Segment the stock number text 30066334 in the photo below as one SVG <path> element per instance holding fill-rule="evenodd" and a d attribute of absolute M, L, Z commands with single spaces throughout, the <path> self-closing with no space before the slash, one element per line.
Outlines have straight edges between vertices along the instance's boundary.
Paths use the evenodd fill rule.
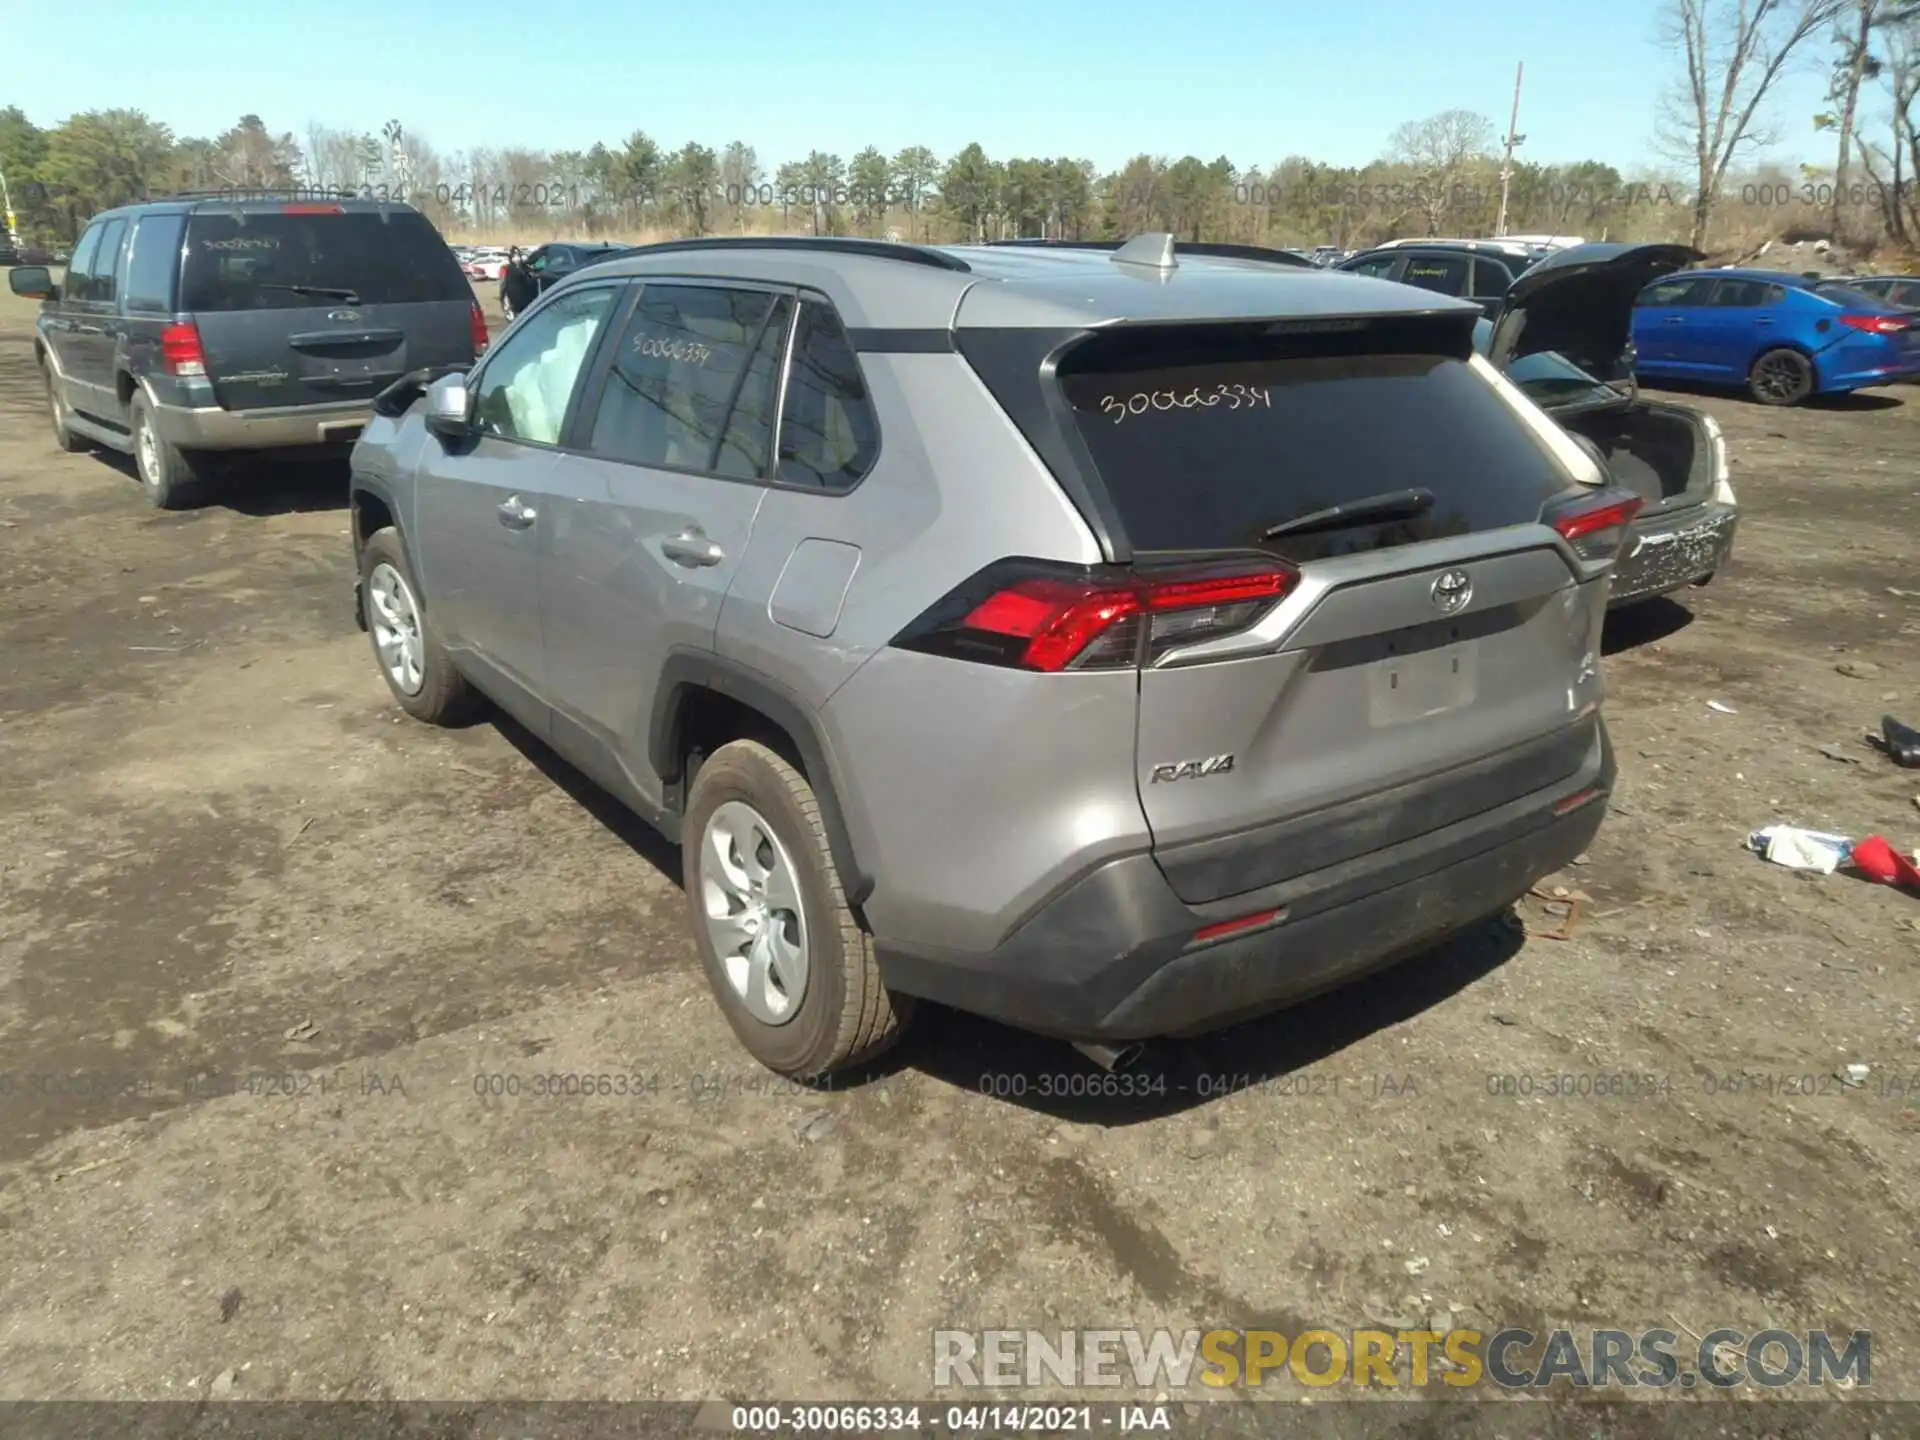
<path fill-rule="evenodd" d="M 1225 405 L 1230 410 L 1265 407 L 1271 410 L 1271 398 L 1267 388 L 1236 383 L 1194 388 L 1183 391 L 1170 389 L 1135 393 L 1130 395 L 1106 395 L 1101 398 L 1099 408 L 1117 424 L 1153 411 L 1191 410 Z"/>

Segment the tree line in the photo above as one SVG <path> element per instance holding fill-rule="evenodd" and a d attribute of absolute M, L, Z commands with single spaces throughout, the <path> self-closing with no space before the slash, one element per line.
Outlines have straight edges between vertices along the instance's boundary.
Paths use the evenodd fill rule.
<path fill-rule="evenodd" d="M 1784 233 L 1828 234 L 1867 248 L 1886 239 L 1909 249 L 1920 235 L 1920 0 L 1663 0 L 1663 33 L 1680 65 L 1660 116 L 1660 161 L 1624 172 L 1605 160 L 1532 164 L 1479 112 L 1457 108 L 1400 125 L 1377 160 L 1362 166 L 1328 166 L 1302 154 L 1251 167 L 1231 157 L 1137 155 L 1110 172 L 1078 157 L 990 157 L 978 143 L 944 158 L 923 145 L 843 156 L 817 150 L 767 167 L 749 142 L 663 144 L 645 131 L 571 152 L 508 147 L 443 152 L 395 119 L 366 134 L 311 125 L 302 136 L 272 131 L 253 113 L 216 137 L 176 137 L 167 125 L 134 110 L 87 111 L 42 130 L 17 109 L 0 110 L 0 161 L 23 240 L 67 243 L 97 210 L 159 192 L 304 187 L 410 200 L 451 236 L 646 237 L 761 232 L 867 235 L 936 242 L 1024 237 L 1107 238 L 1163 229 L 1185 239 L 1356 248 L 1398 235 L 1491 235 L 1505 217 L 1505 232 L 1689 241 L 1701 249 L 1739 250 Z M 1755 158 L 1778 137 L 1762 121 L 1780 79 L 1807 64 L 1830 67 L 1829 108 L 1809 121 L 1836 140 L 1833 166 L 1760 166 Z"/>

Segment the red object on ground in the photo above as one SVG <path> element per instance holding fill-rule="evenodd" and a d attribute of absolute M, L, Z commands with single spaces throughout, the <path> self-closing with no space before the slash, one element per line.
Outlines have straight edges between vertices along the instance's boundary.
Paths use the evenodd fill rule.
<path fill-rule="evenodd" d="M 1849 859 L 1850 866 L 1872 879 L 1884 884 L 1898 885 L 1920 892 L 1920 869 L 1906 856 L 1899 852 L 1882 837 L 1875 835 L 1863 838 L 1853 846 Z"/>

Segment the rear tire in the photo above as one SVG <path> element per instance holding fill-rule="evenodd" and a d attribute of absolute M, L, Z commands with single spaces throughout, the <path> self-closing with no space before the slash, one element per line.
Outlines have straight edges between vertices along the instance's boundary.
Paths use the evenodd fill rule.
<path fill-rule="evenodd" d="M 684 886 L 697 949 L 720 1007 L 743 1047 L 767 1069 L 807 1082 L 873 1059 L 896 1042 L 911 1018 L 911 1000 L 890 995 L 880 976 L 872 941 L 851 913 L 828 844 L 817 798 L 807 779 L 770 747 L 745 739 L 724 745 L 700 766 L 691 787 L 682 835 Z"/>
<path fill-rule="evenodd" d="M 132 401 L 130 413 L 134 456 L 137 474 L 151 504 L 157 509 L 174 511 L 200 507 L 206 502 L 209 488 L 201 462 L 157 435 L 153 429 L 151 407 L 144 394 L 136 391 Z"/>
<path fill-rule="evenodd" d="M 78 453 L 89 448 L 91 442 L 72 432 L 67 426 L 68 408 L 60 392 L 60 383 L 51 362 L 43 356 L 40 365 L 48 402 L 51 426 L 57 448 L 66 453 Z"/>
<path fill-rule="evenodd" d="M 471 717 L 479 707 L 478 696 L 450 660 L 434 633 L 398 534 L 393 527 L 383 527 L 369 538 L 362 552 L 360 568 L 362 613 L 378 667 L 396 702 L 413 718 L 435 725 L 454 726 Z"/>
<path fill-rule="evenodd" d="M 1755 360 L 1749 374 L 1749 391 L 1757 402 L 1772 406 L 1791 406 L 1801 403 L 1814 392 L 1816 377 L 1811 361 L 1797 350 L 1778 348 L 1764 353 Z"/>

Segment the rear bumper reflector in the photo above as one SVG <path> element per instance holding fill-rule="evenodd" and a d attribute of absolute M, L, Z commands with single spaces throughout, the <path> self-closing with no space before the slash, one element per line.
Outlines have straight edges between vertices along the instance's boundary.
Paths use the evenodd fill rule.
<path fill-rule="evenodd" d="M 1574 793 L 1556 803 L 1551 811 L 1556 817 L 1567 814 L 1592 802 L 1603 796 L 1605 792 L 1599 788 L 1589 788 Z"/>
<path fill-rule="evenodd" d="M 1191 949 L 1231 937 L 1240 936 L 1280 921 L 1286 916 L 1285 908 L 1263 910 L 1241 917 L 1208 925 L 1195 932 L 1187 947 Z"/>

